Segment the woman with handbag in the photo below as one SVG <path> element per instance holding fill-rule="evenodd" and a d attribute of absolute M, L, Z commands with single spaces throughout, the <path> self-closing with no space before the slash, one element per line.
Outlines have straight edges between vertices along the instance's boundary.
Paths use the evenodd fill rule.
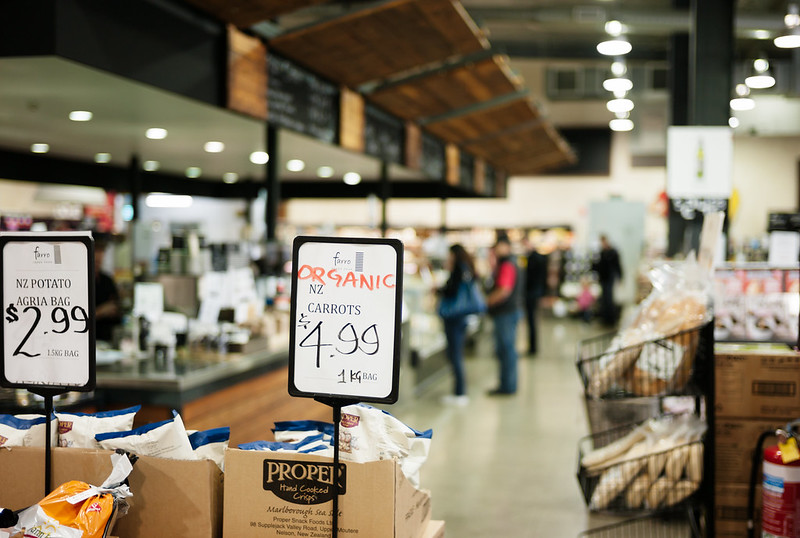
<path fill-rule="evenodd" d="M 450 246 L 447 264 L 450 274 L 445 286 L 439 292 L 441 297 L 438 311 L 443 320 L 447 346 L 447 356 L 452 366 L 454 378 L 454 393 L 443 398 L 444 403 L 462 406 L 468 403 L 466 392 L 466 376 L 463 358 L 468 315 L 485 311 L 485 304 L 479 290 L 473 260 L 469 253 L 459 243 Z"/>

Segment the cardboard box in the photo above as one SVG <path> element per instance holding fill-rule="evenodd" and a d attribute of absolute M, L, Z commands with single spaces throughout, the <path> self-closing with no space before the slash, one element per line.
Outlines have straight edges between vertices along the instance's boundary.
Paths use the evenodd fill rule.
<path fill-rule="evenodd" d="M 760 434 L 765 431 L 786 427 L 786 421 L 771 419 L 760 420 L 756 419 L 728 419 L 717 417 L 715 424 L 715 452 L 714 456 L 715 472 L 715 480 L 718 485 L 724 483 L 749 484 L 753 453 Z M 767 441 L 767 445 L 775 444 L 776 440 L 772 438 Z"/>
<path fill-rule="evenodd" d="M 333 484 L 333 465 L 331 459 L 315 456 L 229 449 L 226 453 L 223 536 L 231 538 L 284 536 L 301 537 L 330 537 Z M 430 494 L 415 488 L 407 481 L 396 462 L 387 460 L 367 463 L 341 462 L 339 471 L 340 485 L 345 493 L 339 497 L 339 522 L 340 536 L 356 536 L 390 538 L 420 538 L 430 519 Z"/>
<path fill-rule="evenodd" d="M 740 484 L 718 485 L 715 489 L 715 505 L 714 514 L 715 536 L 719 538 L 747 538 L 747 516 L 748 486 Z M 760 528 L 761 512 L 761 486 L 757 485 L 755 493 L 755 519 L 756 529 Z M 760 532 L 755 535 L 760 536 Z"/>
<path fill-rule="evenodd" d="M 800 355 L 784 346 L 718 344 L 716 348 L 715 359 L 715 385 L 716 395 L 715 412 L 717 417 L 740 418 L 774 418 L 786 421 L 790 419 L 800 417 Z"/>
<path fill-rule="evenodd" d="M 214 463 L 209 461 L 182 461 L 140 456 L 129 478 L 132 494 L 130 512 L 118 520 L 113 533 L 128 538 L 163 536 L 184 536 L 216 538 L 222 535 L 222 473 Z M 44 466 L 44 448 L 19 447 L 10 449 L 0 449 L 0 474 L 3 484 L 15 487 L 0 487 L 0 505 L 17 510 L 34 504 L 43 498 Z M 53 454 L 53 488 L 70 480 L 79 480 L 95 485 L 101 484 L 111 470 L 110 451 L 72 448 L 55 448 Z"/>
<path fill-rule="evenodd" d="M 445 521 L 433 521 L 433 520 L 428 523 L 422 536 L 422 538 L 444 538 L 445 534 Z"/>

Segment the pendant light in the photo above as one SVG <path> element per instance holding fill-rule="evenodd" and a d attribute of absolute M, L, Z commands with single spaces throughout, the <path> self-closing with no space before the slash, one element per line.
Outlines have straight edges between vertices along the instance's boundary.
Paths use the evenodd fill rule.
<path fill-rule="evenodd" d="M 769 68 L 769 62 L 764 58 L 759 58 L 753 61 L 751 74 L 745 80 L 745 84 L 752 89 L 766 89 L 775 85 L 775 80 Z"/>
<path fill-rule="evenodd" d="M 755 109 L 755 103 L 753 99 L 749 97 L 750 90 L 746 84 L 737 84 L 735 90 L 735 95 L 730 102 L 730 108 L 735 111 L 745 111 Z"/>
<path fill-rule="evenodd" d="M 600 54 L 608 56 L 621 56 L 629 53 L 633 49 L 630 43 L 625 37 L 621 35 L 624 28 L 620 21 L 615 20 L 611 20 L 605 23 L 605 31 L 612 39 L 606 40 L 599 43 L 596 48 Z"/>
<path fill-rule="evenodd" d="M 784 18 L 784 22 L 787 30 L 781 35 L 772 40 L 777 48 L 796 48 L 800 47 L 800 9 L 796 3 L 789 3 L 787 13 Z"/>

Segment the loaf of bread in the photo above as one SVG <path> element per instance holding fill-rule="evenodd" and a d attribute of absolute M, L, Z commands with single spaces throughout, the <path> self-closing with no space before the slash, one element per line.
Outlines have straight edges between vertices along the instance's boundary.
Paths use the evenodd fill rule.
<path fill-rule="evenodd" d="M 645 498 L 653 482 L 650 478 L 647 472 L 643 472 L 635 478 L 628 487 L 625 495 L 627 508 L 632 509 L 636 509 L 641 508 Z"/>
<path fill-rule="evenodd" d="M 681 480 L 676 482 L 675 482 L 671 489 L 668 490 L 664 499 L 664 504 L 667 506 L 671 506 L 679 503 L 684 500 L 697 490 L 700 483 L 689 480 Z"/>
<path fill-rule="evenodd" d="M 592 510 L 604 510 L 619 494 L 623 492 L 635 476 L 641 471 L 644 466 L 644 460 L 640 458 L 635 460 L 614 465 L 603 472 L 598 483 L 593 492 L 590 500 L 589 507 Z"/>
<path fill-rule="evenodd" d="M 674 481 L 671 480 L 665 477 L 661 477 L 652 485 L 647 494 L 646 501 L 647 499 L 647 505 L 650 509 L 654 509 L 660 507 L 669 491 L 674 487 Z"/>
<path fill-rule="evenodd" d="M 702 479 L 703 475 L 703 445 L 698 442 L 690 444 L 689 449 L 689 454 L 686 466 L 686 478 L 691 481 L 699 483 Z"/>
<path fill-rule="evenodd" d="M 671 451 L 668 455 L 664 471 L 665 476 L 671 480 L 676 481 L 682 477 L 689 457 L 689 445 L 683 445 Z"/>
<path fill-rule="evenodd" d="M 582 457 L 581 462 L 581 466 L 588 469 L 593 469 L 605 467 L 610 462 L 622 455 L 623 455 L 637 443 L 644 440 L 649 429 L 648 422 L 631 431 L 630 433 L 603 447 L 593 450 Z"/>

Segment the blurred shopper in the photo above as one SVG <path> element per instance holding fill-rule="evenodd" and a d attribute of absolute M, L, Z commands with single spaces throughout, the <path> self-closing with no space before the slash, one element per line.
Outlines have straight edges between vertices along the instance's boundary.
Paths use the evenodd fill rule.
<path fill-rule="evenodd" d="M 493 395 L 507 395 L 514 394 L 517 389 L 517 367 L 518 355 L 515 347 L 517 324 L 520 316 L 519 307 L 519 296 L 521 295 L 519 271 L 511 256 L 512 250 L 509 239 L 505 236 L 500 236 L 493 249 L 495 266 L 492 277 L 491 286 L 487 299 L 488 310 L 493 320 L 494 329 L 495 348 L 500 364 L 499 386 L 488 394 Z"/>
<path fill-rule="evenodd" d="M 528 354 L 532 356 L 537 354 L 537 312 L 539 301 L 545 292 L 547 276 L 547 257 L 539 252 L 535 247 L 532 247 L 527 256 L 527 260 L 525 276 L 525 309 L 528 332 Z"/>
<path fill-rule="evenodd" d="M 464 364 L 464 347 L 466 338 L 467 320 L 467 314 L 448 317 L 443 317 L 444 326 L 447 344 L 447 356 L 451 364 L 454 378 L 454 387 L 453 394 L 445 397 L 443 402 L 464 405 L 468 402 L 466 391 L 466 376 Z M 455 298 L 463 282 L 474 280 L 476 275 L 473 259 L 461 244 L 455 244 L 450 247 L 446 268 L 451 272 L 444 287 L 440 291 L 442 298 Z"/>
<path fill-rule="evenodd" d="M 623 275 L 618 252 L 610 243 L 606 235 L 600 235 L 601 250 L 598 258 L 593 265 L 593 270 L 597 273 L 599 282 L 601 287 L 601 294 L 598 314 L 605 325 L 613 325 L 618 320 L 618 310 L 614 298 L 614 286 L 617 280 L 621 280 Z"/>
<path fill-rule="evenodd" d="M 577 310 L 582 320 L 587 323 L 591 322 L 593 314 L 594 305 L 596 300 L 591 288 L 591 279 L 585 276 L 581 278 L 581 290 L 577 297 Z"/>
<path fill-rule="evenodd" d="M 95 308 L 96 340 L 112 342 L 114 328 L 121 323 L 120 296 L 113 278 L 102 269 L 107 246 L 105 242 L 98 240 L 95 245 L 94 257 L 95 273 Z"/>

